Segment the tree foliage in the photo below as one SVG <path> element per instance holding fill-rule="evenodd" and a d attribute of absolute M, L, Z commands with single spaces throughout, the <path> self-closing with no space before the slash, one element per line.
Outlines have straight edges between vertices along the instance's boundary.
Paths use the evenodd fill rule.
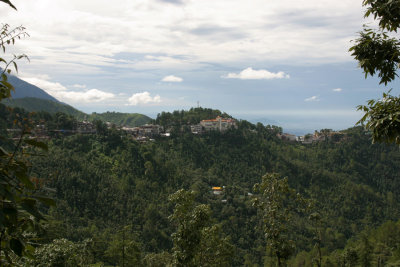
<path fill-rule="evenodd" d="M 134 259 L 140 266 L 172 266 L 176 260 L 174 250 L 186 253 L 184 246 L 193 244 L 190 265 L 206 264 L 212 266 L 263 266 L 266 261 L 277 263 L 276 254 L 270 257 L 262 227 L 262 212 L 252 205 L 252 198 L 262 196 L 251 189 L 268 170 L 281 173 L 281 177 L 288 177 L 287 182 L 290 188 L 313 200 L 324 223 L 310 221 L 308 215 L 292 208 L 290 221 L 283 223 L 287 230 L 282 236 L 294 243 L 289 259 L 281 261 L 291 266 L 310 266 L 320 259 L 318 249 L 320 245 L 322 266 L 328 266 L 327 259 L 335 266 L 339 266 L 343 259 L 343 249 L 351 244 L 351 240 L 366 228 L 375 228 L 389 220 L 397 221 L 400 215 L 399 180 L 400 167 L 398 163 L 400 156 L 399 147 L 380 144 L 371 145 L 369 133 L 359 127 L 348 129 L 325 141 L 308 145 L 285 142 L 276 138 L 277 128 L 241 121 L 238 128 L 223 133 L 215 132 L 198 135 L 185 132 L 166 138 L 159 137 L 150 142 L 138 142 L 119 129 L 108 129 L 102 122 L 96 134 L 55 134 L 50 137 L 48 157 L 32 157 L 31 177 L 49 177 L 44 185 L 54 189 L 54 196 L 57 200 L 57 208 L 43 209 L 49 216 L 46 233 L 37 233 L 37 242 L 44 245 L 63 238 L 78 244 L 87 239 L 92 240 L 88 257 L 94 256 L 90 264 L 101 263 L 105 265 L 122 265 L 122 251 L 126 252 L 125 257 Z M 181 188 L 186 188 L 185 192 L 194 191 L 192 204 L 179 218 L 188 218 L 184 223 L 197 230 L 197 235 L 180 230 L 178 220 L 168 220 L 177 203 L 172 204 L 166 200 Z M 76 124 L 73 118 L 60 114 L 37 113 L 32 116 L 32 120 L 52 129 Z M 12 127 L 13 121 L 29 116 L 23 110 L 15 109 L 11 112 L 0 104 L 0 112 L 4 112 L 6 121 L 0 118 L 0 124 Z M 205 205 L 210 212 L 208 220 L 200 227 L 194 227 L 196 221 L 193 217 L 195 207 Z M 174 233 L 192 240 L 201 240 L 196 244 L 188 243 L 185 239 L 176 244 L 172 237 Z M 382 255 L 386 255 L 389 250 L 369 239 L 369 243 Z M 289 197 L 284 197 L 284 207 L 294 207 L 300 204 Z M 212 194 L 212 186 L 225 186 L 220 195 Z M 352 246 L 357 252 L 358 262 L 364 257 L 357 246 Z M 125 232 L 125 238 L 120 230 L 127 225 L 133 229 Z"/>
<path fill-rule="evenodd" d="M 19 120 L 15 120 L 15 126 L 19 128 L 20 135 L 15 142 L 5 136 L 1 136 L 0 157 L 0 261 L 0 265 L 11 264 L 15 261 L 15 256 L 19 257 L 24 256 L 32 256 L 33 248 L 29 241 L 30 239 L 27 233 L 32 231 L 36 226 L 38 221 L 44 218 L 38 210 L 38 204 L 54 205 L 54 201 L 43 194 L 43 190 L 34 182 L 38 178 L 30 176 L 31 165 L 28 159 L 29 155 L 38 154 L 38 149 L 47 150 L 47 145 L 34 139 L 31 139 L 27 137 L 31 130 L 32 125 L 29 118 L 19 118 Z M 22 58 L 28 58 L 24 55 L 14 56 L 8 62 L 5 58 L 0 58 L 1 67 L 0 90 L 0 101 L 11 96 L 11 91 L 15 89 L 7 80 L 7 74 L 11 73 L 10 65 L 14 67 L 15 71 L 18 71 L 17 65 L 16 61 Z M 5 23 L 0 30 L 0 50 L 5 53 L 7 45 L 14 44 L 16 40 L 28 35 L 23 27 L 17 27 L 13 29 Z"/>
<path fill-rule="evenodd" d="M 295 243 L 291 236 L 291 231 L 294 230 L 290 228 L 295 214 L 304 210 L 304 204 L 305 200 L 290 187 L 287 178 L 280 178 L 278 173 L 268 173 L 262 177 L 262 182 L 254 185 L 254 191 L 259 194 L 254 200 L 254 204 L 260 211 L 262 219 L 262 224 L 266 240 L 267 246 L 276 257 L 277 258 L 278 266 L 282 266 L 282 261 L 288 259 L 295 251 Z"/>
<path fill-rule="evenodd" d="M 380 80 L 380 84 L 387 84 L 398 77 L 397 72 L 400 66 L 400 42 L 398 37 L 392 37 L 397 31 L 400 25 L 400 2 L 397 0 L 364 0 L 362 5 L 367 7 L 365 17 L 373 16 L 379 23 L 379 29 L 372 29 L 366 26 L 360 33 L 360 37 L 355 40 L 355 45 L 350 48 L 350 50 L 364 72 L 366 77 L 369 75 L 373 76 L 377 74 Z M 400 112 L 399 97 L 390 95 L 390 91 L 383 94 L 383 98 L 379 100 L 371 100 L 365 105 L 358 106 L 358 110 L 362 110 L 365 114 L 358 123 L 365 124 L 366 128 L 372 131 L 372 136 L 373 142 L 383 142 L 400 144 L 400 139 L 399 116 Z"/>
<path fill-rule="evenodd" d="M 211 210 L 209 206 L 202 204 L 196 205 L 194 201 L 195 195 L 194 191 L 188 191 L 181 189 L 169 197 L 170 201 L 175 203 L 174 212 L 170 217 L 171 221 L 176 224 L 177 228 L 176 232 L 171 235 L 175 246 L 172 248 L 173 266 L 230 266 L 231 261 L 233 254 L 233 248 L 228 238 L 223 237 L 221 227 L 217 225 L 208 226 L 210 223 Z"/>

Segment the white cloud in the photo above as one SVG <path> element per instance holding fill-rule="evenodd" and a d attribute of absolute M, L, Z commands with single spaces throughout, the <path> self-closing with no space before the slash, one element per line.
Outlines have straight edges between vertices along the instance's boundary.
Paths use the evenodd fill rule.
<path fill-rule="evenodd" d="M 334 88 L 336 89 L 332 89 L 332 91 L 337 92 L 341 92 L 342 90 L 342 88 Z"/>
<path fill-rule="evenodd" d="M 254 70 L 250 67 L 245 69 L 239 73 L 229 73 L 227 76 L 223 76 L 223 78 L 242 79 L 244 80 L 253 79 L 257 80 L 262 79 L 281 79 L 286 78 L 286 79 L 290 78 L 290 76 L 281 71 L 276 73 L 270 72 L 267 70 L 262 70 L 264 69 L 258 70 Z"/>
<path fill-rule="evenodd" d="M 77 103 L 82 102 L 91 103 L 96 102 L 100 102 L 114 98 L 115 96 L 114 94 L 105 92 L 97 89 L 92 89 L 85 91 L 81 92 L 73 91 L 67 91 L 61 92 L 58 94 L 60 98 L 67 102 L 72 102 Z"/>
<path fill-rule="evenodd" d="M 166 76 L 161 80 L 164 82 L 181 82 L 184 80 L 180 77 L 179 77 L 172 75 L 168 75 L 170 76 Z"/>
<path fill-rule="evenodd" d="M 310 102 L 316 102 L 320 101 L 320 100 L 319 96 L 314 96 L 307 98 L 303 101 Z"/>
<path fill-rule="evenodd" d="M 129 105 L 134 105 L 134 106 L 138 105 L 142 105 L 160 103 L 161 101 L 161 97 L 158 95 L 153 96 L 155 97 L 151 97 L 149 92 L 145 91 L 146 92 L 138 93 L 134 94 L 128 99 Z"/>
<path fill-rule="evenodd" d="M 116 96 L 112 93 L 105 92 L 97 89 L 93 89 L 81 91 L 72 91 L 63 85 L 57 82 L 48 81 L 49 77 L 47 76 L 40 76 L 38 77 L 32 77 L 22 78 L 27 82 L 37 86 L 45 91 L 60 101 L 68 103 L 94 103 L 112 99 Z"/>

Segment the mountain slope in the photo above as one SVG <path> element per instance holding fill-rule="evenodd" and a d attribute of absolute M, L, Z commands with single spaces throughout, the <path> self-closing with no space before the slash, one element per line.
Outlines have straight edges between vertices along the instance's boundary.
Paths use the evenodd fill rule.
<path fill-rule="evenodd" d="M 14 99 L 28 97 L 32 97 L 42 99 L 50 100 L 55 102 L 59 102 L 58 100 L 50 95 L 42 89 L 23 80 L 15 76 L 10 75 L 12 76 L 8 76 L 8 81 L 14 86 L 15 90 L 16 91 L 12 92 L 12 96 Z"/>
<path fill-rule="evenodd" d="M 4 104 L 11 107 L 19 107 L 25 109 L 26 111 L 33 112 L 45 111 L 51 113 L 55 113 L 60 112 L 68 114 L 73 116 L 78 119 L 84 119 L 86 114 L 76 109 L 71 106 L 57 101 L 57 102 L 50 100 L 31 97 L 25 97 L 23 98 L 19 98 L 7 99 L 2 102 Z"/>
<path fill-rule="evenodd" d="M 37 111 L 44 111 L 52 113 L 62 112 L 73 116 L 79 120 L 87 119 L 92 121 L 97 119 L 106 122 L 110 122 L 119 126 L 128 126 L 133 127 L 143 125 L 150 122 L 151 118 L 142 114 L 134 113 L 121 113 L 117 112 L 95 113 L 88 115 L 67 104 L 61 102 L 47 93 L 42 89 L 23 80 L 15 76 L 9 76 L 8 78 L 10 83 L 15 87 L 15 92 L 12 92 L 12 99 L 4 100 L 2 103 L 8 106 L 22 108 L 30 112 Z"/>

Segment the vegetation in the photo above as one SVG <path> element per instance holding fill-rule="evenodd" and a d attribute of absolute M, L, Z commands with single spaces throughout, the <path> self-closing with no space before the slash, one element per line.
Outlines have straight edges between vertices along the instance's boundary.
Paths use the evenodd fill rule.
<path fill-rule="evenodd" d="M 106 112 L 104 113 L 92 113 L 92 114 L 88 116 L 88 119 L 92 121 L 96 120 L 100 120 L 104 122 L 109 122 L 118 126 L 122 126 L 135 127 L 143 125 L 149 123 L 152 119 L 147 116 L 142 114 L 134 113 L 128 113 L 110 112 Z"/>
<path fill-rule="evenodd" d="M 203 135 L 193 135 L 183 127 L 169 138 L 156 138 L 155 142 L 137 143 L 122 131 L 104 128 L 96 134 L 67 136 L 55 135 L 48 141 L 48 157 L 33 157 L 31 175 L 39 178 L 48 187 L 54 189 L 53 197 L 57 203 L 57 208 L 42 209 L 49 217 L 44 232 L 38 233 L 39 247 L 48 245 L 57 240 L 69 240 L 65 244 L 86 245 L 84 254 L 87 264 L 126 265 L 130 262 L 138 265 L 151 266 L 188 264 L 197 266 L 199 261 L 205 266 L 261 266 L 265 264 L 278 264 L 277 251 L 281 266 L 324 266 L 356 257 L 358 265 L 362 257 L 373 264 L 378 256 L 366 257 L 354 242 L 364 234 L 376 256 L 389 251 L 373 242 L 370 234 L 388 221 L 397 221 L 399 217 L 400 199 L 396 193 L 400 186 L 398 177 L 400 153 L 396 147 L 370 143 L 370 136 L 360 127 L 348 129 L 340 135 L 333 135 L 325 141 L 307 145 L 285 142 L 276 137 L 280 127 L 256 125 L 240 120 L 237 128 L 224 133 L 210 132 Z M 74 125 L 74 118 L 62 114 L 54 115 L 39 113 L 32 115 L 32 120 L 41 120 L 48 125 Z M 397 262 L 397 253 L 382 257 L 382 263 Z M 267 226 L 273 219 L 280 232 L 276 235 L 264 235 L 275 230 Z M 268 209 L 271 205 L 252 205 L 257 197 L 260 203 L 274 203 L 278 213 Z M 17 118 L 16 109 L 7 113 L 6 124 Z M 225 186 L 221 195 L 212 194 L 211 186 Z M 271 212 L 275 216 L 267 217 L 265 212 Z M 179 204 L 189 208 L 178 209 Z M 278 177 L 288 177 L 285 181 Z M 213 259 L 221 260 L 217 264 Z"/>
<path fill-rule="evenodd" d="M 262 177 L 262 182 L 255 184 L 254 191 L 261 196 L 255 198 L 253 203 L 259 210 L 261 214 L 263 228 L 265 237 L 267 241 L 267 247 L 277 259 L 277 265 L 282 267 L 282 260 L 287 260 L 293 253 L 295 249 L 295 243 L 289 236 L 295 231 L 291 228 L 294 213 L 302 211 L 304 199 L 292 189 L 289 186 L 287 178 L 280 179 L 278 174 L 274 173 L 267 174 Z"/>
<path fill-rule="evenodd" d="M 18 98 L 6 99 L 1 102 L 7 106 L 14 107 L 24 108 L 23 109 L 29 112 L 37 112 L 44 111 L 50 113 L 55 113 L 60 112 L 65 114 L 74 116 L 76 118 L 80 119 L 84 119 L 86 114 L 76 109 L 69 105 L 58 102 L 53 101 L 44 99 L 27 97 L 22 98 Z"/>
<path fill-rule="evenodd" d="M 31 122 L 26 118 L 22 120 L 15 119 L 13 123 L 20 128 L 20 134 L 15 142 L 2 136 L 0 146 L 0 259 L 0 265 L 14 265 L 20 256 L 31 257 L 34 249 L 31 242 L 34 238 L 35 231 L 40 220 L 44 218 L 38 209 L 38 204 L 54 205 L 54 201 L 43 194 L 43 188 L 39 185 L 39 180 L 30 174 L 31 166 L 28 159 L 29 155 L 38 153 L 37 149 L 47 150 L 47 145 L 36 140 L 27 138 L 26 137 L 31 128 Z M 10 74 L 12 70 L 8 67 L 12 65 L 16 71 L 18 70 L 16 61 L 22 58 L 26 58 L 25 55 L 14 56 L 9 62 L 0 57 L 0 64 L 2 64 L 0 76 L 0 101 L 6 98 L 9 98 L 14 87 L 9 83 L 6 73 Z M 14 29 L 10 29 L 9 25 L 4 24 L 0 30 L 0 50 L 5 53 L 7 45 L 14 44 L 16 40 L 27 35 L 23 27 L 18 27 Z M 9 1 L 7 3 L 15 8 Z"/>
<path fill-rule="evenodd" d="M 97 113 L 93 113 L 89 115 L 76 109 L 69 105 L 56 101 L 41 98 L 27 97 L 21 98 L 8 98 L 3 100 L 2 103 L 3 104 L 10 107 L 24 109 L 25 111 L 39 113 L 43 112 L 53 114 L 62 113 L 66 115 L 71 116 L 80 121 L 85 120 L 94 121 L 98 120 L 111 123 L 117 126 L 123 126 L 134 127 L 143 125 L 150 122 L 151 118 L 142 114 L 134 113 L 123 113 L 113 112 Z"/>
<path fill-rule="evenodd" d="M 398 1 L 388 0 L 364 0 L 362 5 L 367 7 L 365 17 L 373 16 L 379 23 L 378 29 L 372 29 L 365 26 L 355 44 L 350 50 L 355 59 L 359 62 L 359 66 L 363 69 L 365 76 L 378 74 L 381 83 L 386 85 L 398 76 L 397 72 L 400 65 L 400 39 L 391 36 L 400 28 L 400 5 Z M 383 142 L 400 144 L 400 111 L 399 98 L 390 94 L 390 90 L 388 93 L 384 93 L 382 99 L 368 101 L 367 105 L 362 105 L 357 108 L 365 113 L 359 122 L 361 124 L 366 124 L 367 129 L 372 130 L 372 142 Z"/>

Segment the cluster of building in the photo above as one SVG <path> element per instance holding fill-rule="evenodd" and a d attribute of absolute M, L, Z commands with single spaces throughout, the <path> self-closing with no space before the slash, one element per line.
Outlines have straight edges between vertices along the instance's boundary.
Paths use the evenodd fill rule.
<path fill-rule="evenodd" d="M 198 124 L 194 125 L 191 125 L 191 132 L 195 134 L 201 134 L 205 132 L 214 131 L 218 131 L 223 132 L 228 130 L 229 129 L 233 128 L 237 128 L 237 125 L 235 120 L 230 118 L 223 118 L 219 116 L 218 115 L 215 119 L 203 120 Z"/>
<path fill-rule="evenodd" d="M 48 130 L 45 125 L 41 124 L 35 127 L 32 132 L 32 136 L 44 139 L 48 138 L 52 134 L 61 134 L 65 135 L 80 134 L 97 134 L 96 126 L 91 122 L 85 120 L 85 121 L 76 122 L 73 129 L 66 129 Z M 132 136 L 133 139 L 140 141 L 145 141 L 160 136 L 168 137 L 171 133 L 165 132 L 164 126 L 151 124 L 144 124 L 146 125 L 135 127 L 126 127 L 126 126 L 119 128 Z M 211 131 L 218 131 L 223 132 L 233 128 L 238 128 L 235 120 L 230 118 L 226 119 L 218 116 L 216 119 L 202 120 L 198 125 L 191 125 L 191 132 L 195 134 L 200 134 Z M 18 138 L 21 131 L 20 129 L 8 129 L 8 131 L 13 138 Z M 106 124 L 108 128 L 114 127 L 111 123 L 107 122 Z"/>
<path fill-rule="evenodd" d="M 164 128 L 163 127 L 159 125 L 145 124 L 146 125 L 135 127 L 122 127 L 121 130 L 122 130 L 137 137 L 148 137 L 150 138 L 158 136 L 162 134 L 164 130 Z"/>

